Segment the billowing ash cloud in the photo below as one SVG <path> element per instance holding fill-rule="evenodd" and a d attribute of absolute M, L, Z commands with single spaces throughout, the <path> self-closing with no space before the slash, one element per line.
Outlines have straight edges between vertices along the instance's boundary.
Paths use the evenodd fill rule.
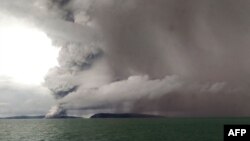
<path fill-rule="evenodd" d="M 54 105 L 46 115 L 46 118 L 59 118 L 65 116 L 67 116 L 67 112 L 66 109 L 62 108 L 60 105 L 56 105 L 55 107 Z"/>
<path fill-rule="evenodd" d="M 94 61 L 101 57 L 102 53 L 101 49 L 100 49 L 95 46 L 91 45 L 87 46 L 83 46 L 80 44 L 73 43 L 69 43 L 64 46 L 63 46 L 60 51 L 58 61 L 61 67 L 57 67 L 50 70 L 46 79 L 46 86 L 54 93 L 56 98 L 60 98 L 65 96 L 68 94 L 77 90 L 79 84 L 77 81 L 80 72 L 85 71 L 91 68 Z"/>
<path fill-rule="evenodd" d="M 46 78 L 46 85 L 58 99 L 58 106 L 49 112 L 50 117 L 59 114 L 74 111 L 83 114 L 93 113 L 103 111 L 152 113 L 173 116 L 216 116 L 220 115 L 241 116 L 250 114 L 248 100 L 250 96 L 249 81 L 250 68 L 249 47 L 250 42 L 249 37 L 250 22 L 248 14 L 250 2 L 241 0 L 163 0 L 58 0 L 51 0 L 46 3 L 47 9 L 54 14 L 58 21 L 50 21 L 42 27 L 51 35 L 57 45 L 62 48 L 58 59 L 60 66 L 56 68 L 51 69 Z"/>

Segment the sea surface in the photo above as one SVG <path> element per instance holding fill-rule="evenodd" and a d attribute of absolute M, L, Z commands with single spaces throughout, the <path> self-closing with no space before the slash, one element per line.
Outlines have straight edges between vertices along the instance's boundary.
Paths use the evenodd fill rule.
<path fill-rule="evenodd" d="M 0 119 L 0 141 L 223 141 L 223 124 L 250 124 L 250 118 L 163 118 L 161 119 L 16 119 Z"/>

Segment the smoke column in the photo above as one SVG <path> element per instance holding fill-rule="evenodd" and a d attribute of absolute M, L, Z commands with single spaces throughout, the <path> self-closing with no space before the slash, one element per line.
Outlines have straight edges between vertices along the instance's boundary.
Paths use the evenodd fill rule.
<path fill-rule="evenodd" d="M 250 42 L 249 37 L 250 22 L 249 17 L 250 2 L 241 0 L 164 0 L 59 0 L 51 0 L 46 3 L 49 10 L 57 14 L 59 19 L 66 23 L 68 27 L 74 29 L 74 36 L 68 38 L 59 34 L 50 34 L 56 45 L 62 47 L 58 59 L 60 66 L 49 71 L 46 80 L 46 86 L 51 90 L 58 101 L 58 105 L 51 110 L 47 116 L 51 117 L 73 111 L 79 114 L 91 114 L 99 112 L 132 112 L 158 114 L 170 116 L 246 116 L 250 114 L 250 105 L 248 101 L 250 97 L 249 81 L 248 77 L 250 72 L 249 46 Z"/>

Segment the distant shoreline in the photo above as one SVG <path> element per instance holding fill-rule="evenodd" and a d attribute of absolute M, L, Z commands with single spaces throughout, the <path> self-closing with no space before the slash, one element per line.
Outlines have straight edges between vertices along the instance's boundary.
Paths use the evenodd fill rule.
<path fill-rule="evenodd" d="M 164 118 L 164 116 L 156 115 L 143 114 L 133 113 L 98 113 L 93 115 L 88 119 L 105 118 Z M 69 116 L 59 116 L 55 117 L 47 118 L 46 117 L 45 115 L 39 115 L 37 116 L 17 116 L 3 117 L 1 118 L 0 116 L 0 119 L 71 119 L 81 118 L 83 117 Z"/>
<path fill-rule="evenodd" d="M 164 116 L 156 115 L 145 114 L 131 113 L 99 113 L 95 114 L 90 117 L 91 119 L 96 118 L 164 118 Z"/>
<path fill-rule="evenodd" d="M 5 117 L 0 118 L 1 119 L 73 119 L 80 118 L 82 117 L 68 116 L 57 117 L 51 118 L 46 118 L 45 115 L 40 115 L 38 116 L 19 116 Z"/>

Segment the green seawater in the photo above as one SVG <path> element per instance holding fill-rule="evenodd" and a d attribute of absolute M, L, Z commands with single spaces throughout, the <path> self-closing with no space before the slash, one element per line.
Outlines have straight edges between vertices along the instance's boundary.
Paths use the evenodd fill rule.
<path fill-rule="evenodd" d="M 0 141 L 223 141 L 223 124 L 250 124 L 250 118 L 164 118 L 162 119 L 28 119 L 24 120 L 20 119 L 16 120 L 0 119 Z"/>

